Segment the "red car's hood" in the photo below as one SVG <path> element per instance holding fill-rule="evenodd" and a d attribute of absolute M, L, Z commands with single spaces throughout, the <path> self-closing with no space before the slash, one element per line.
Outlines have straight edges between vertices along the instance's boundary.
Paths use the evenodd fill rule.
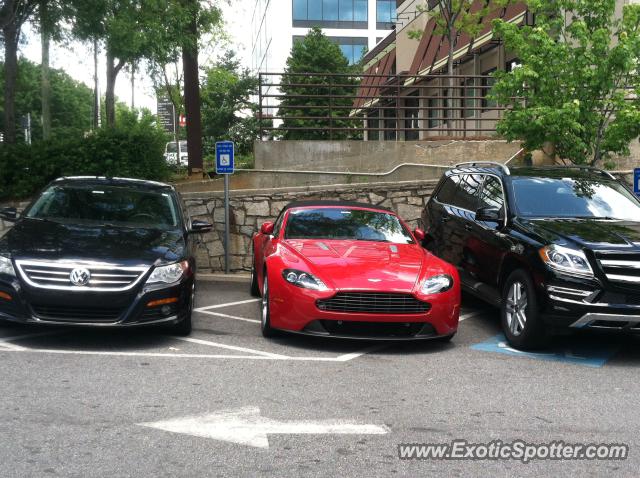
<path fill-rule="evenodd" d="M 343 241 L 330 240 L 286 240 L 285 244 L 303 258 L 326 284 L 338 290 L 378 290 L 411 292 L 421 274 L 421 270 L 427 256 L 420 246 L 413 244 L 397 244 L 347 240 Z"/>

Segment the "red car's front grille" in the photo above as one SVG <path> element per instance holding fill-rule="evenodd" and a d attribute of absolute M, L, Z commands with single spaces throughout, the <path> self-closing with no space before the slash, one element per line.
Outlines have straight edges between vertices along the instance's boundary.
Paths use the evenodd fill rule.
<path fill-rule="evenodd" d="M 333 298 L 319 300 L 315 303 L 319 309 L 325 311 L 348 313 L 394 314 L 415 314 L 424 313 L 430 310 L 430 304 L 419 300 L 409 294 L 385 293 L 363 292 L 351 292 L 347 293 L 338 293 Z"/>

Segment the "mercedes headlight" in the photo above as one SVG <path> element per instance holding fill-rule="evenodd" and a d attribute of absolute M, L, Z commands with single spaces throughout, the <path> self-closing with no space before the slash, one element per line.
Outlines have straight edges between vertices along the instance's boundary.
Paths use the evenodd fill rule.
<path fill-rule="evenodd" d="M 451 276 L 444 274 L 438 275 L 427 278 L 423 283 L 421 289 L 421 293 L 427 295 L 440 293 L 445 292 L 449 290 L 453 287 L 453 279 Z"/>
<path fill-rule="evenodd" d="M 539 250 L 540 257 L 547 266 L 554 270 L 570 274 L 576 274 L 586 276 L 593 276 L 593 271 L 585 254 L 581 251 L 557 245 L 550 245 Z"/>
<path fill-rule="evenodd" d="M 283 270 L 283 276 L 286 281 L 298 287 L 320 291 L 325 291 L 329 289 L 322 281 L 311 274 L 306 272 L 289 269 Z"/>
<path fill-rule="evenodd" d="M 11 259 L 8 258 L 3 256 L 0 256 L 0 274 L 3 274 L 15 277 L 15 272 Z"/>
<path fill-rule="evenodd" d="M 146 283 L 166 283 L 168 284 L 176 282 L 181 279 L 184 274 L 188 271 L 189 267 L 188 261 L 181 262 L 155 268 Z"/>

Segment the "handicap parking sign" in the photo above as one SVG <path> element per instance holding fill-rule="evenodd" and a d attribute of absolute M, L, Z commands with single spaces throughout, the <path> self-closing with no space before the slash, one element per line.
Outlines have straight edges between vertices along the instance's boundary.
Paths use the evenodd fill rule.
<path fill-rule="evenodd" d="M 640 196 L 640 168 L 636 168 L 635 170 L 634 168 L 634 193 L 639 196 Z"/>
<path fill-rule="evenodd" d="M 234 142 L 229 141 L 216 142 L 216 174 L 234 174 Z"/>

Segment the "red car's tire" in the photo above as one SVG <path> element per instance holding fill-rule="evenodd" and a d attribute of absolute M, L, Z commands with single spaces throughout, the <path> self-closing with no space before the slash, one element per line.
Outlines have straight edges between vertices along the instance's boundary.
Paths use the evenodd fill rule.
<path fill-rule="evenodd" d="M 265 270 L 263 286 L 262 299 L 260 302 L 261 324 L 261 330 L 262 334 L 265 338 L 269 338 L 273 337 L 277 335 L 277 331 L 271 327 L 270 314 L 269 293 L 268 278 Z"/>
<path fill-rule="evenodd" d="M 254 256 L 252 264 L 251 277 L 250 294 L 254 297 L 260 297 L 261 295 L 260 290 L 255 263 L 255 253 Z"/>

